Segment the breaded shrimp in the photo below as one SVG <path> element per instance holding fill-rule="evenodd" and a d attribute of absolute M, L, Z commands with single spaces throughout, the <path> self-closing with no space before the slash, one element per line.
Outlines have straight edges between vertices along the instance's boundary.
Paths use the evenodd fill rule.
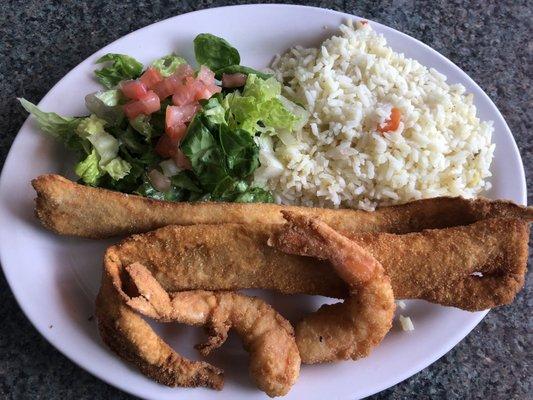
<path fill-rule="evenodd" d="M 106 345 L 124 360 L 133 363 L 142 373 L 160 383 L 168 386 L 193 387 L 206 387 L 221 390 L 223 386 L 223 371 L 205 362 L 188 360 L 177 353 L 157 335 L 147 322 L 127 305 L 116 290 L 110 275 L 104 272 L 102 283 L 97 299 L 95 312 L 100 336 Z"/>
<path fill-rule="evenodd" d="M 215 292 L 199 290 L 185 292 L 167 293 L 146 267 L 137 262 L 124 268 L 139 295 L 131 297 L 122 292 L 127 305 L 139 313 L 162 322 L 177 322 L 200 326 L 206 326 L 209 337 L 208 342 L 197 346 L 200 352 L 205 356 L 223 344 L 227 337 L 229 329 L 233 328 L 241 336 L 246 350 L 250 352 L 250 374 L 257 386 L 271 397 L 285 395 L 295 382 L 299 374 L 300 358 L 292 326 L 270 306 L 260 299 L 246 296 L 231 292 Z"/>
<path fill-rule="evenodd" d="M 356 359 L 368 356 L 372 349 L 379 344 L 391 327 L 395 308 L 394 298 L 390 280 L 381 265 L 369 252 L 320 221 L 307 216 L 286 211 L 282 211 L 284 217 L 288 221 L 278 233 L 270 237 L 269 244 L 286 253 L 308 256 L 329 260 L 335 271 L 349 286 L 349 294 L 343 303 L 322 306 L 317 312 L 310 314 L 296 325 L 296 340 L 303 362 L 309 364 L 347 359 Z"/>

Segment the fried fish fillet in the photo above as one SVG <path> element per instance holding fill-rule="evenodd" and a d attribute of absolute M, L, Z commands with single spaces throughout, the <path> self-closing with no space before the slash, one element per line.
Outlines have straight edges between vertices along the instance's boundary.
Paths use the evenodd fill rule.
<path fill-rule="evenodd" d="M 469 310 L 481 310 L 510 303 L 523 285 L 527 265 L 529 226 L 526 220 L 494 218 L 479 221 L 470 225 L 403 234 L 377 232 L 353 233 L 347 236 L 365 249 L 381 263 L 390 278 L 395 297 L 399 299 L 422 299 L 439 304 Z M 194 289 L 221 290 L 252 288 L 270 289 L 288 294 L 302 293 L 344 298 L 348 295 L 348 287 L 331 269 L 329 263 L 306 257 L 286 254 L 267 245 L 268 237 L 276 232 L 281 226 L 254 224 L 218 224 L 212 225 L 168 226 L 148 233 L 135 235 L 108 249 L 104 257 L 120 266 L 139 262 L 148 268 L 165 290 L 174 291 Z"/>
<path fill-rule="evenodd" d="M 238 223 L 261 226 L 283 224 L 283 219 L 280 210 L 287 210 L 304 214 L 310 217 L 318 218 L 346 236 L 358 232 L 378 232 L 401 233 L 416 232 L 425 229 L 442 228 L 469 224 L 479 220 L 493 217 L 533 219 L 533 209 L 522 207 L 507 201 L 492 201 L 485 199 L 471 200 L 445 197 L 415 201 L 402 205 L 379 208 L 374 212 L 346 209 L 339 210 L 264 204 L 248 204 L 207 202 L 201 203 L 185 203 L 165 202 L 77 184 L 57 175 L 42 175 L 31 182 L 37 193 L 36 214 L 45 227 L 59 234 L 93 238 L 101 238 L 145 232 L 168 225 L 180 225 Z"/>

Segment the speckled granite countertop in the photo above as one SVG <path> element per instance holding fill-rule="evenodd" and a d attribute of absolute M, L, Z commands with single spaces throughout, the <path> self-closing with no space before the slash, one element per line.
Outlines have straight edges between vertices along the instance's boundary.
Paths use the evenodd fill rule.
<path fill-rule="evenodd" d="M 437 50 L 461 67 L 486 91 L 501 111 L 514 134 L 522 155 L 527 175 L 533 173 L 533 146 L 531 100 L 531 65 L 533 54 L 531 2 L 523 1 L 411 1 L 405 0 L 383 1 L 378 5 L 369 0 L 354 1 L 333 1 L 293 2 L 336 9 L 378 21 L 415 37 Z M 54 2 L 29 0 L 2 2 L 0 11 L 0 166 L 4 161 L 11 144 L 25 117 L 15 100 L 15 96 L 23 96 L 36 102 L 73 67 L 100 48 L 125 34 L 159 20 L 189 11 L 228 4 L 224 1 L 133 1 L 115 2 L 101 1 Z M 376 399 L 455 398 L 476 399 L 524 399 L 533 397 L 532 347 L 532 285 L 529 273 L 526 288 L 519 295 L 513 305 L 492 311 L 463 341 L 439 361 L 407 380 L 375 396 Z M 0 397 L 8 399 L 130 399 L 133 398 L 91 376 L 64 357 L 38 334 L 20 310 L 2 274 L 0 275 Z M 529 204 L 533 204 L 531 186 L 528 185 Z"/>

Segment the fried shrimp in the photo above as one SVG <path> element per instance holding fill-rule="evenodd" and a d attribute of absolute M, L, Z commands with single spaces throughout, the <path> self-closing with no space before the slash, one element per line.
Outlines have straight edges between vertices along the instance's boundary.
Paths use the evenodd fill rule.
<path fill-rule="evenodd" d="M 168 386 L 193 387 L 208 387 L 214 389 L 221 390 L 223 386 L 223 371 L 205 362 L 188 360 L 177 353 L 157 335 L 146 321 L 128 306 L 124 303 L 108 274 L 104 273 L 99 293 L 97 298 L 95 311 L 100 335 L 104 343 L 119 356 L 123 359 L 136 365 L 142 373 L 160 383 Z"/>
<path fill-rule="evenodd" d="M 232 292 L 214 292 L 201 290 L 171 293 L 166 292 L 148 269 L 138 262 L 124 267 L 123 273 L 130 285 L 126 290 L 123 285 L 115 283 L 115 288 L 126 305 L 141 314 L 162 322 L 178 322 L 198 326 L 205 326 L 209 336 L 208 342 L 196 346 L 204 357 L 225 342 L 230 328 L 234 329 L 242 338 L 245 349 L 250 352 L 250 375 L 259 388 L 272 397 L 287 394 L 299 375 L 300 359 L 292 325 L 261 299 L 249 297 Z M 154 338 L 151 344 L 167 347 L 159 338 Z M 206 386 L 218 387 L 214 384 Z M 162 374 L 165 368 L 161 368 Z"/>
<path fill-rule="evenodd" d="M 282 211 L 287 223 L 269 239 L 269 244 L 286 253 L 312 257 L 328 260 L 335 271 L 349 286 L 349 294 L 343 303 L 322 306 L 318 311 L 304 318 L 296 327 L 296 340 L 303 362 L 309 364 L 348 359 L 357 359 L 368 356 L 372 349 L 380 343 L 391 327 L 395 308 L 394 297 L 390 281 L 382 266 L 371 254 L 354 242 L 343 236 L 321 221 L 287 211 Z"/>

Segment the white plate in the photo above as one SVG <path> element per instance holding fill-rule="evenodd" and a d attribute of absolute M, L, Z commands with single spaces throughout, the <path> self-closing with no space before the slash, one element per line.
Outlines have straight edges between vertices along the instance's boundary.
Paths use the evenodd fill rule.
<path fill-rule="evenodd" d="M 188 399 L 224 398 L 241 399 L 266 398 L 264 394 L 255 389 L 248 378 L 246 354 L 234 336 L 218 351 L 211 361 L 226 371 L 226 384 L 222 393 L 206 389 L 167 388 L 148 379 L 106 349 L 99 339 L 94 321 L 89 321 L 99 285 L 102 253 L 110 241 L 93 241 L 58 237 L 44 230 L 33 216 L 34 194 L 29 181 L 40 174 L 65 171 L 65 154 L 61 146 L 42 135 L 31 121 L 26 121 L 15 140 L 4 167 L 0 183 L 0 254 L 5 275 L 22 309 L 44 337 L 69 358 L 94 375 L 123 390 L 148 399 L 174 399 L 179 395 L 186 395 Z M 94 62 L 100 55 L 110 52 L 130 54 L 145 63 L 174 50 L 192 61 L 192 40 L 197 33 L 208 32 L 222 36 L 237 47 L 243 57 L 243 64 L 258 67 L 266 66 L 274 55 L 294 45 L 315 45 L 334 32 L 340 23 L 353 16 L 323 9 L 282 5 L 250 5 L 205 10 L 179 16 L 154 24 L 125 36 L 91 56 L 66 75 L 39 103 L 41 108 L 67 115 L 80 115 L 86 112 L 83 101 L 84 95 L 100 88 L 93 78 Z M 415 332 L 403 333 L 396 326 L 370 357 L 361 361 L 302 367 L 301 376 L 286 398 L 301 399 L 327 398 L 350 399 L 363 397 L 385 389 L 405 379 L 438 359 L 470 332 L 486 313 L 471 313 L 421 302 L 409 302 L 407 313 L 413 318 L 416 328 Z M 526 186 L 521 159 L 511 133 L 500 113 L 488 97 L 469 77 L 450 61 L 417 40 L 372 21 L 373 29 L 385 35 L 393 48 L 447 75 L 450 82 L 462 83 L 474 95 L 480 118 L 494 120 L 496 148 L 490 197 L 510 199 L 520 203 L 526 203 Z M 191 345 L 201 338 L 199 330 L 175 325 L 163 325 L 158 330 L 174 347 L 187 356 L 198 359 Z M 306 297 L 290 298 L 268 294 L 267 299 L 290 319 L 319 304 L 323 299 Z"/>

